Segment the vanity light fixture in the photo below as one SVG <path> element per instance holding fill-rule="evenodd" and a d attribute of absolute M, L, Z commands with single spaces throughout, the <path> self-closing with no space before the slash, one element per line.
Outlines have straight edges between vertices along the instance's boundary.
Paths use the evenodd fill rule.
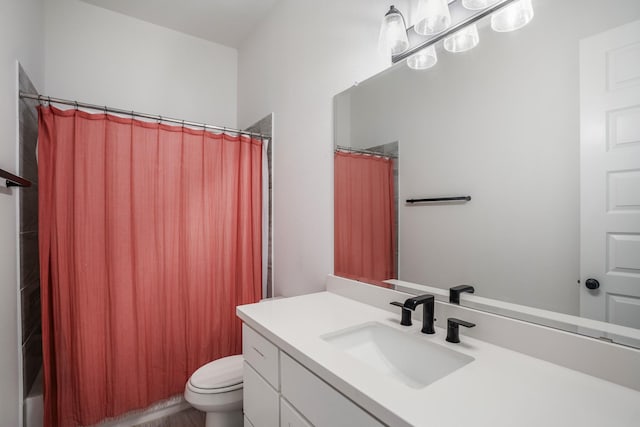
<path fill-rule="evenodd" d="M 438 60 L 436 51 L 434 45 L 430 45 L 407 58 L 407 64 L 409 68 L 416 70 L 424 70 L 432 67 L 436 64 Z"/>
<path fill-rule="evenodd" d="M 481 10 L 493 5 L 499 2 L 501 0 L 462 0 L 462 4 L 466 9 L 473 10 Z"/>
<path fill-rule="evenodd" d="M 451 24 L 451 16 L 448 4 L 448 0 L 419 0 L 416 19 L 417 22 L 414 27 L 415 32 L 421 35 L 433 35 L 441 32 L 447 29 Z"/>
<path fill-rule="evenodd" d="M 416 24 L 408 29 L 401 13 L 392 5 L 384 18 L 380 32 L 379 45 L 381 53 L 391 56 L 392 62 L 396 63 L 406 59 L 409 67 L 416 70 L 423 70 L 433 67 L 438 61 L 435 45 L 442 40 L 445 51 L 456 53 L 467 51 L 478 45 L 479 35 L 476 23 L 482 19 L 491 16 L 491 28 L 498 32 L 514 31 L 525 26 L 533 19 L 534 13 L 531 0 L 419 0 Z"/>
<path fill-rule="evenodd" d="M 380 52 L 386 56 L 399 54 L 407 50 L 409 46 L 405 21 L 402 14 L 395 6 L 391 5 L 389 10 L 385 15 L 380 29 L 378 45 Z"/>
<path fill-rule="evenodd" d="M 506 32 L 518 30 L 528 24 L 532 19 L 534 15 L 534 12 L 531 0 L 517 0 L 491 16 L 491 26 L 494 31 L 501 32 Z"/>
<path fill-rule="evenodd" d="M 477 46 L 479 42 L 479 36 L 476 24 L 472 24 L 465 27 L 445 39 L 443 45 L 445 50 L 455 53 L 463 52 L 471 49 Z"/>

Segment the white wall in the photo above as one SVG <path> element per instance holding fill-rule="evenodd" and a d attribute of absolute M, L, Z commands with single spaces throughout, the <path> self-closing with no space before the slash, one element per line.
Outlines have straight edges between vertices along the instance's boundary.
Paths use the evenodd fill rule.
<path fill-rule="evenodd" d="M 236 50 L 153 25 L 74 0 L 1 0 L 0 12 L 0 168 L 17 171 L 17 60 L 21 63 L 35 85 L 41 92 L 53 96 L 78 100 L 232 127 L 236 127 L 237 105 L 237 54 Z M 17 190 L 6 190 L 0 186 L 0 426 L 18 426 L 22 399 L 19 381 L 20 346 L 18 326 L 17 205 Z"/>
<path fill-rule="evenodd" d="M 332 100 L 334 95 L 382 70 L 389 61 L 377 54 L 377 42 L 380 23 L 390 4 L 385 0 L 353 0 L 347 1 L 281 0 L 239 49 L 239 126 L 247 126 L 273 111 L 274 116 L 274 252 L 275 294 L 288 296 L 322 290 L 326 274 L 333 272 L 333 145 Z M 406 3 L 401 1 L 395 4 L 401 8 Z"/>
<path fill-rule="evenodd" d="M 0 168 L 15 172 L 18 166 L 17 159 L 17 72 L 16 61 L 20 61 L 33 82 L 38 88 L 43 86 L 43 0 L 2 0 L 0 18 Z M 17 237 L 17 189 L 5 191 L 3 183 L 0 187 L 0 424 L 8 426 L 18 426 L 20 405 L 22 400 L 19 378 L 20 342 L 18 338 L 17 305 L 18 298 Z"/>
<path fill-rule="evenodd" d="M 239 124 L 244 126 L 274 111 L 275 153 L 274 205 L 275 293 L 287 296 L 321 290 L 324 274 L 333 270 L 333 251 L 332 96 L 385 68 L 386 63 L 375 51 L 380 20 L 389 4 L 381 1 L 321 2 L 281 0 L 239 51 Z M 545 199 L 544 215 L 560 217 L 561 221 L 545 230 L 545 235 L 554 234 L 568 244 L 560 248 L 546 247 L 543 241 L 534 248 L 529 247 L 527 238 L 536 236 L 536 229 L 524 228 L 521 236 L 505 235 L 500 228 L 486 229 L 474 237 L 474 248 L 461 251 L 466 255 L 481 253 L 483 240 L 490 238 L 496 245 L 517 242 L 520 259 L 535 259 L 541 252 L 550 250 L 561 257 L 545 256 L 545 287 L 560 290 L 559 297 L 546 295 L 544 303 L 534 300 L 541 283 L 521 293 L 535 305 L 575 313 L 578 269 L 577 246 L 577 163 L 573 160 L 562 174 L 568 178 L 551 194 L 541 194 L 532 187 L 522 189 L 515 179 L 505 178 L 502 182 L 516 197 L 515 205 L 522 203 L 521 196 Z M 468 91 L 491 100 L 493 87 L 478 89 L 478 82 L 473 72 L 474 60 L 484 61 L 486 73 L 517 76 L 520 71 L 540 70 L 557 85 L 568 84 L 577 95 L 577 77 L 561 69 L 555 78 L 553 64 L 539 60 L 540 52 L 534 49 L 518 69 L 506 70 L 491 65 L 499 56 L 480 48 L 454 59 L 444 58 L 430 77 L 437 86 L 448 71 L 462 80 L 456 94 L 434 118 L 449 123 Z M 563 103 L 553 123 L 539 122 L 534 125 L 538 130 L 550 134 L 555 142 L 570 140 L 569 144 L 553 146 L 550 140 L 533 150 L 521 150 L 515 145 L 496 147 L 530 160 L 525 169 L 512 166 L 513 177 L 540 175 L 548 186 L 553 186 L 555 177 L 542 175 L 535 162 L 551 158 L 556 171 L 561 170 L 564 160 L 575 154 L 577 113 L 574 108 Z M 527 264 L 484 264 L 480 261 L 474 264 L 488 276 L 499 272 L 497 293 L 511 285 L 509 281 L 519 272 L 533 279 L 538 272 Z M 570 23 L 578 23 L 591 11 L 588 5 L 557 16 L 558 21 L 572 16 Z M 400 260 L 422 268 L 424 252 L 417 249 L 408 257 L 401 253 Z M 502 36 L 503 47 L 517 48 L 518 40 L 510 34 L 494 34 L 492 38 Z M 420 186 L 417 181 L 407 194 L 436 191 L 440 188 Z M 557 108 L 551 99 L 530 106 L 543 110 Z M 411 167 L 420 168 L 419 160 L 430 154 L 422 150 L 415 157 Z M 469 229 L 463 228 L 444 241 L 449 245 Z M 480 144 L 474 154 L 480 159 L 489 154 Z M 552 127 L 566 119 L 561 133 L 553 134 Z M 475 126 L 492 127 L 495 121 L 475 122 Z M 558 49 L 546 56 L 552 60 L 558 59 Z M 397 2 L 401 10 L 409 10 L 405 2 Z M 451 279 L 456 283 L 467 278 L 459 275 Z M 416 87 L 429 97 L 428 87 Z M 522 81 L 523 90 L 536 90 Z M 460 135 L 466 128 L 460 126 L 453 130 Z M 412 120 L 424 121 L 424 116 L 413 115 Z M 528 215 L 522 204 L 517 214 Z M 520 105 L 528 102 L 526 98 L 514 101 Z M 512 139 L 517 140 L 520 133 L 512 131 Z M 545 8 L 551 11 L 553 5 L 548 1 Z M 550 37 L 543 34 L 546 42 L 551 43 Z M 459 163 L 456 167 L 464 169 L 465 164 Z M 513 215 L 505 219 L 514 223 Z"/>
<path fill-rule="evenodd" d="M 236 127 L 237 101 L 237 50 L 158 26 L 76 0 L 46 0 L 45 46 L 46 92 L 51 96 L 88 102 L 189 120 L 230 127 Z"/>

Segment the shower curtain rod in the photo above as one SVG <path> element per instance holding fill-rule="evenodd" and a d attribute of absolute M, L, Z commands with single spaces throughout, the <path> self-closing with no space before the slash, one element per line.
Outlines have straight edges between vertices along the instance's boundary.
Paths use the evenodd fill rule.
<path fill-rule="evenodd" d="M 201 127 L 205 129 L 211 129 L 239 134 L 259 137 L 263 139 L 268 139 L 271 137 L 260 133 L 252 132 L 236 129 L 183 120 L 156 115 L 131 111 L 115 108 L 57 98 L 35 94 L 26 93 L 21 91 L 19 94 L 20 98 L 32 99 L 40 102 L 44 102 L 68 105 L 78 108 L 84 108 L 126 115 L 133 117 L 137 117 L 166 122 L 173 123 L 195 127 Z"/>
<path fill-rule="evenodd" d="M 364 154 L 381 157 L 393 159 L 399 158 L 395 155 L 382 153 L 374 151 L 363 149 L 357 149 L 349 147 L 341 146 L 336 146 L 336 151 L 341 151 L 355 153 Z"/>

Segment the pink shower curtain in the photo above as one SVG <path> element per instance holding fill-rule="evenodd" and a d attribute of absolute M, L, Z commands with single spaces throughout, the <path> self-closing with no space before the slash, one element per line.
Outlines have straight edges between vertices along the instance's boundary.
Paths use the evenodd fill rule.
<path fill-rule="evenodd" d="M 334 160 L 334 252 L 334 267 L 336 275 L 381 285 L 383 280 L 396 278 L 395 233 L 395 209 L 393 163 L 392 159 L 354 153 L 336 152 Z"/>
<path fill-rule="evenodd" d="M 258 301 L 261 296 L 261 141 L 99 114 L 39 107 L 39 224 L 42 297 L 45 404 L 45 426 L 71 426 L 92 424 L 182 392 L 189 375 L 204 362 L 241 352 L 240 324 L 235 315 L 235 306 Z"/>

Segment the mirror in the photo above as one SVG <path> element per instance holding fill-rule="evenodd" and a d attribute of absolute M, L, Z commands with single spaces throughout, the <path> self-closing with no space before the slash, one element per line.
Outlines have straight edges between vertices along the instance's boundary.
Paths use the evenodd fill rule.
<path fill-rule="evenodd" d="M 336 165 L 336 274 L 379 284 L 386 278 L 367 276 L 365 267 L 352 276 L 337 268 L 343 257 L 352 256 L 351 263 L 366 265 L 359 257 L 373 246 L 384 251 L 366 256 L 398 267 L 384 270 L 401 280 L 445 289 L 460 284 L 474 284 L 478 296 L 640 329 L 640 2 L 634 0 L 601 1 L 597 0 L 533 0 L 535 16 L 528 26 L 510 33 L 492 32 L 488 18 L 478 23 L 480 44 L 470 51 L 454 54 L 444 51 L 440 42 L 435 46 L 440 60 L 433 68 L 423 71 L 408 69 L 405 60 L 334 97 L 336 159 L 345 152 L 372 159 L 389 159 L 379 148 L 395 143 L 396 176 L 390 186 L 383 181 L 355 186 Z M 385 188 L 381 204 L 346 208 L 337 195 L 347 187 L 351 195 Z M 345 237 L 345 230 L 358 227 L 366 229 L 388 228 L 380 238 L 356 241 L 356 235 Z M 470 201 L 410 204 L 407 199 L 471 196 Z M 362 227 L 357 212 L 375 212 L 379 218 Z M 380 215 L 379 208 L 390 214 Z"/>

